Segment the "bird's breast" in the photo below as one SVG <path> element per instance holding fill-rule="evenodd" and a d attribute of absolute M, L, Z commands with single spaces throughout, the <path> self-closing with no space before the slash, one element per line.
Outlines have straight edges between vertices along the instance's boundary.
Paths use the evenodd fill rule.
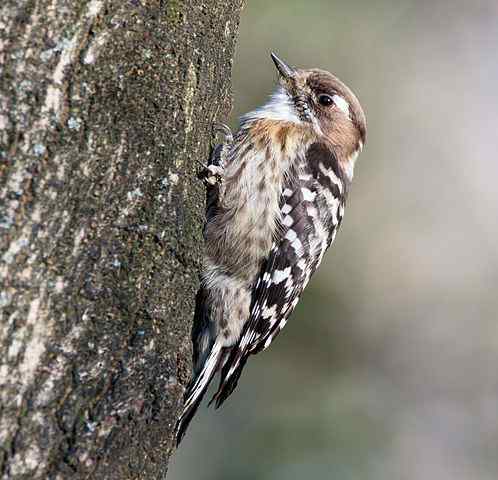
<path fill-rule="evenodd" d="M 280 202 L 285 179 L 297 164 L 297 160 L 306 147 L 307 139 L 302 130 L 292 124 L 260 120 L 238 137 L 231 150 L 225 170 L 225 179 L 223 197 L 221 201 L 220 212 L 216 219 L 218 242 L 220 233 L 224 250 L 220 254 L 225 262 L 230 265 L 230 269 L 252 280 L 258 274 L 262 259 L 267 257 L 281 224 L 282 216 L 280 209 Z"/>

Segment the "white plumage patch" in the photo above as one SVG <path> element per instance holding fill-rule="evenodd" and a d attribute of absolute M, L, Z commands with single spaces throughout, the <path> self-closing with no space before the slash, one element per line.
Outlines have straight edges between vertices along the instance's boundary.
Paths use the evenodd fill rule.
<path fill-rule="evenodd" d="M 190 391 L 188 396 L 185 401 L 184 411 L 187 411 L 196 401 L 203 392 L 210 381 L 218 363 L 221 346 L 217 341 L 213 347 L 202 369 Z"/>
<path fill-rule="evenodd" d="M 269 272 L 265 272 L 262 278 L 264 283 L 269 283 L 271 276 L 270 278 L 270 274 Z"/>
<path fill-rule="evenodd" d="M 316 192 L 313 192 L 308 189 L 308 188 L 303 187 L 301 190 L 303 197 L 304 200 L 309 202 L 313 202 L 316 196 Z"/>
<path fill-rule="evenodd" d="M 294 222 L 293 218 L 289 215 L 287 215 L 283 218 L 282 223 L 282 224 L 288 227 L 292 226 Z"/>
<path fill-rule="evenodd" d="M 284 204 L 281 210 L 282 214 L 286 215 L 289 214 L 292 210 L 292 206 L 288 204 Z"/>
<path fill-rule="evenodd" d="M 336 234 L 337 234 L 337 230 L 333 230 L 332 233 L 331 238 L 331 242 L 332 244 L 335 240 Z"/>
<path fill-rule="evenodd" d="M 311 217 L 314 218 L 318 217 L 318 212 L 317 208 L 313 205 L 309 205 L 306 209 L 307 214 Z"/>
<path fill-rule="evenodd" d="M 304 252 L 303 245 L 300 239 L 298 238 L 296 238 L 291 244 L 291 245 L 294 249 L 296 254 L 296 256 L 300 257 L 302 256 Z"/>
<path fill-rule="evenodd" d="M 332 217 L 332 222 L 335 227 L 338 223 L 338 213 L 340 205 L 339 199 L 333 196 L 333 194 L 329 191 L 331 190 L 323 189 L 322 195 L 324 196 L 330 213 Z"/>
<path fill-rule="evenodd" d="M 291 242 L 293 242 L 297 237 L 297 235 L 295 231 L 291 229 L 289 229 L 286 234 L 285 237 L 285 238 Z"/>
<path fill-rule="evenodd" d="M 346 163 L 345 161 L 345 172 L 349 179 L 349 180 L 353 180 L 354 170 L 355 164 L 360 152 L 360 150 L 356 150 L 350 157 Z"/>
<path fill-rule="evenodd" d="M 326 168 L 324 164 L 320 162 L 319 167 L 321 172 L 329 178 L 333 184 L 337 186 L 341 195 L 343 192 L 343 186 L 342 182 L 337 176 L 331 168 Z"/>
<path fill-rule="evenodd" d="M 268 102 L 261 107 L 241 117 L 241 123 L 244 124 L 244 123 L 258 119 L 265 119 L 288 122 L 298 124 L 302 123 L 296 112 L 293 101 L 283 87 L 279 86 L 275 92 L 271 96 Z"/>
<path fill-rule="evenodd" d="M 270 335 L 266 340 L 264 344 L 263 349 L 269 348 L 267 347 L 272 343 L 273 339 L 272 335 L 271 337 Z"/>
<path fill-rule="evenodd" d="M 332 97 L 336 106 L 347 115 L 349 116 L 349 105 L 347 101 L 342 97 L 339 95 L 335 95 Z"/>
<path fill-rule="evenodd" d="M 280 283 L 288 278 L 291 272 L 291 267 L 289 267 L 283 270 L 275 270 L 273 274 L 272 280 L 273 284 L 280 284 Z"/>

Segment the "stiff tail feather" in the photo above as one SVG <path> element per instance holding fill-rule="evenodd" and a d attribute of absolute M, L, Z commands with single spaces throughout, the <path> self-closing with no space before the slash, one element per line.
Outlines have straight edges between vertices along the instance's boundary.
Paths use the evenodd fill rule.
<path fill-rule="evenodd" d="M 224 364 L 221 371 L 220 382 L 218 390 L 210 401 L 209 406 L 214 400 L 216 408 L 219 408 L 231 394 L 237 386 L 239 379 L 248 357 L 248 355 L 241 355 L 241 352 L 237 350 L 233 350 L 231 355 Z"/>
<path fill-rule="evenodd" d="M 218 367 L 222 352 L 222 347 L 219 343 L 215 343 L 202 369 L 196 377 L 191 382 L 187 388 L 184 398 L 185 400 L 182 414 L 177 422 L 175 430 L 176 434 L 176 442 L 178 447 L 192 419 L 195 414 Z"/>

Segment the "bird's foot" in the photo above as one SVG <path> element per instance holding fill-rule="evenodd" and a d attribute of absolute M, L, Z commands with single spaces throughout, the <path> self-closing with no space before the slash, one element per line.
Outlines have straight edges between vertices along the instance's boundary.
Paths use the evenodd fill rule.
<path fill-rule="evenodd" d="M 223 175 L 224 171 L 223 167 L 216 165 L 212 164 L 204 167 L 198 174 L 198 178 L 202 180 L 205 184 L 211 186 L 220 185 L 223 181 Z"/>

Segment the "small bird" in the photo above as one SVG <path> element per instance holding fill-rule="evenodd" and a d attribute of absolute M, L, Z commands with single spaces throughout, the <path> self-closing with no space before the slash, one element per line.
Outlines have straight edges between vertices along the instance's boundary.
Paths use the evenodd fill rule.
<path fill-rule="evenodd" d="M 206 246 L 192 332 L 194 370 L 192 379 L 185 393 L 183 410 L 176 427 L 177 444 L 180 442 L 215 373 L 220 370 L 220 385 L 212 400 L 218 408 L 234 390 L 248 357 L 266 349 L 286 324 L 311 276 L 320 264 L 325 252 L 333 241 L 343 218 L 345 203 L 351 183 L 356 160 L 364 145 L 366 136 L 366 119 L 358 100 L 351 90 L 331 73 L 318 69 L 293 69 L 272 52 L 271 57 L 279 73 L 279 86 L 265 105 L 241 117 L 239 130 L 234 137 L 224 126 L 225 142 L 215 148 L 209 164 L 202 173 L 207 187 L 207 219 L 204 232 Z"/>

